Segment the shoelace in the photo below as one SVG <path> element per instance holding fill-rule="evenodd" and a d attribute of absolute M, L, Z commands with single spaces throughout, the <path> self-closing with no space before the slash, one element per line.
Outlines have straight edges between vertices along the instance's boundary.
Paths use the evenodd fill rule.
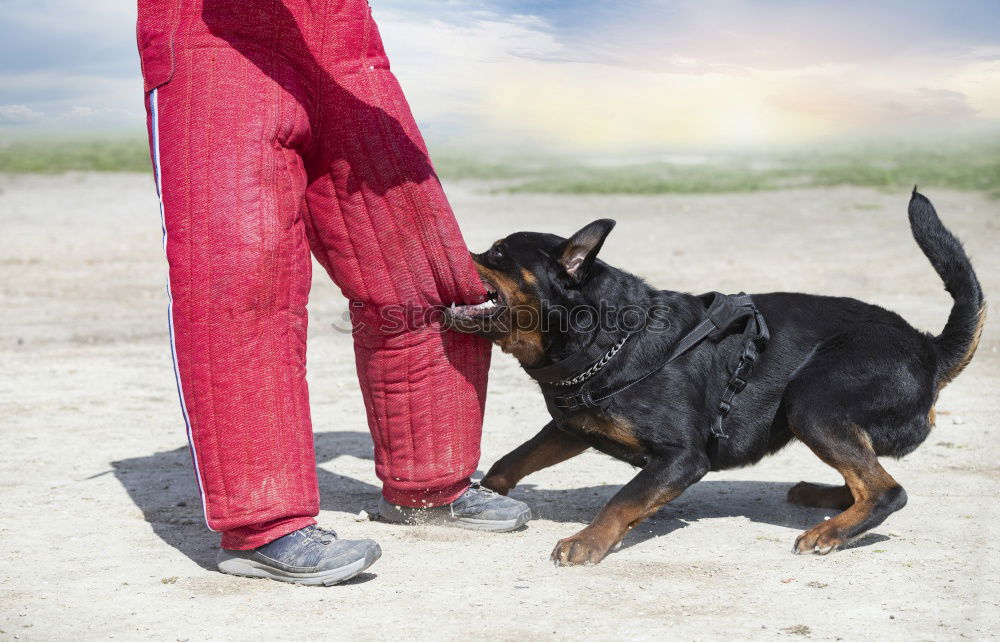
<path fill-rule="evenodd" d="M 470 486 L 470 490 L 476 490 L 480 492 L 485 494 L 490 497 L 500 495 L 495 491 L 483 486 L 478 482 L 473 482 Z"/>
<path fill-rule="evenodd" d="M 499 493 L 493 490 L 483 486 L 478 482 L 472 482 L 469 488 L 463 496 L 463 497 L 471 491 L 475 491 L 479 501 L 488 500 L 499 496 Z M 455 507 L 457 500 L 449 505 L 449 509 L 452 516 L 456 516 Z M 480 503 L 473 499 L 473 505 Z"/>
<path fill-rule="evenodd" d="M 319 542 L 325 545 L 329 544 L 337 539 L 337 535 L 336 532 L 330 529 L 325 529 L 315 525 L 310 525 L 301 529 L 301 532 L 305 537 Z"/>

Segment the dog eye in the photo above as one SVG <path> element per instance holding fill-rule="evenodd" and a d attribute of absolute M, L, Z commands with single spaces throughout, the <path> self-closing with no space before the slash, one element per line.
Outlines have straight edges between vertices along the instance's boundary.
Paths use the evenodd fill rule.
<path fill-rule="evenodd" d="M 499 246 L 493 246 L 490 251 L 491 257 L 497 260 L 505 258 L 503 252 Z"/>

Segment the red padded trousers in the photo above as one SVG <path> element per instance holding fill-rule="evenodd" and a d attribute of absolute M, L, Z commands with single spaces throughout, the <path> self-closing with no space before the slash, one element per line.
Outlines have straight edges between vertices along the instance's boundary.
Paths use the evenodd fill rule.
<path fill-rule="evenodd" d="M 357 370 L 374 445 L 376 471 L 388 501 L 409 506 L 448 504 L 465 490 L 477 465 L 490 347 L 482 339 L 441 330 L 439 315 L 430 313 L 444 303 L 480 303 L 485 294 L 399 85 L 392 74 L 366 0 L 139 0 L 138 38 L 148 105 L 150 142 L 164 226 L 164 244 L 169 264 L 170 330 L 181 403 L 209 528 L 222 532 L 222 546 L 235 549 L 254 548 L 312 522 L 320 509 L 306 378 L 306 307 L 311 279 L 311 251 L 351 302 Z"/>

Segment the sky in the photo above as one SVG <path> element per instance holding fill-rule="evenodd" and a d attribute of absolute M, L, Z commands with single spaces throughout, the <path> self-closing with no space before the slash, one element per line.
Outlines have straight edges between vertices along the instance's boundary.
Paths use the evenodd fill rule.
<path fill-rule="evenodd" d="M 1000 0 L 821 1 L 758 0 L 370 0 L 390 59 L 426 137 L 432 144 L 462 146 L 528 145 L 543 148 L 596 151 L 773 145 L 928 132 L 980 132 L 1000 127 Z M 32 131 L 143 131 L 144 118 L 134 26 L 135 5 L 127 0 L 4 0 L 0 28 L 0 135 Z"/>

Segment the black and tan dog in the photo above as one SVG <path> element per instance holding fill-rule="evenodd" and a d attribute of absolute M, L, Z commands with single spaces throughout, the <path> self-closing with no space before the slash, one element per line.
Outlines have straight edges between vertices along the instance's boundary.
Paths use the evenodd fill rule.
<path fill-rule="evenodd" d="M 877 525 L 906 504 L 906 493 L 879 463 L 879 456 L 902 457 L 924 441 L 934 422 L 934 405 L 939 391 L 965 368 L 976 350 L 985 317 L 984 295 L 960 242 L 942 224 L 930 202 L 914 190 L 908 213 L 914 238 L 955 300 L 943 332 L 935 337 L 916 330 L 896 313 L 853 299 L 793 293 L 769 293 L 743 297 L 750 314 L 728 328 L 722 321 L 709 336 L 697 337 L 679 355 L 677 346 L 704 324 L 712 297 L 653 289 L 641 279 L 597 260 L 598 252 L 615 223 L 607 219 L 592 222 L 568 239 L 549 234 L 518 232 L 496 242 L 488 251 L 472 256 L 492 299 L 483 305 L 451 307 L 446 316 L 453 328 L 492 338 L 533 376 L 554 368 L 567 376 L 561 380 L 537 376 L 553 420 L 531 439 L 499 460 L 482 480 L 484 485 L 504 494 L 530 473 L 564 461 L 592 447 L 641 468 L 582 531 L 558 542 L 551 558 L 558 564 L 597 563 L 635 526 L 709 472 L 752 464 L 797 438 L 844 477 L 845 486 L 829 487 L 802 482 L 789 489 L 789 502 L 844 511 L 798 536 L 793 552 L 826 554 Z M 766 321 L 755 334 L 742 331 L 761 317 Z M 753 376 L 736 358 L 749 352 Z M 761 348 L 769 327 L 771 338 L 759 356 L 753 347 Z"/>

